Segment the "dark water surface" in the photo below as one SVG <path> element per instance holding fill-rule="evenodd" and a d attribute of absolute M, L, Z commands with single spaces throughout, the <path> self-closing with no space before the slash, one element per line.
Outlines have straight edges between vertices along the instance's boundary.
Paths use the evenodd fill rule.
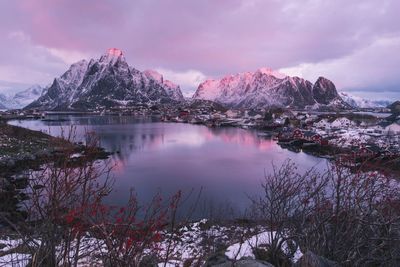
<path fill-rule="evenodd" d="M 236 128 L 208 128 L 204 126 L 196 125 L 158 122 L 154 119 L 110 116 L 64 116 L 62 117 L 51 117 L 52 121 L 31 120 L 11 121 L 10 124 L 47 132 L 53 135 L 60 135 L 62 126 L 66 131 L 72 125 L 76 125 L 77 137 L 81 139 L 85 131 L 94 131 L 100 138 L 102 147 L 111 152 L 120 151 L 112 156 L 112 160 L 115 165 L 113 173 L 115 180 L 114 190 L 109 200 L 114 204 L 124 204 L 127 200 L 131 188 L 134 188 L 141 200 L 148 201 L 159 190 L 167 196 L 179 190 L 186 192 L 203 189 L 201 204 L 222 207 L 228 204 L 237 210 L 242 210 L 248 206 L 250 202 L 247 195 L 257 195 L 261 193 L 261 183 L 264 177 L 264 172 L 270 172 L 272 168 L 272 162 L 278 167 L 285 159 L 290 159 L 299 165 L 300 172 L 312 167 L 326 168 L 326 160 L 314 157 L 301 152 L 295 153 L 281 148 L 275 141 L 258 136 L 257 132 Z M 199 208 L 198 217 L 205 216 Z"/>

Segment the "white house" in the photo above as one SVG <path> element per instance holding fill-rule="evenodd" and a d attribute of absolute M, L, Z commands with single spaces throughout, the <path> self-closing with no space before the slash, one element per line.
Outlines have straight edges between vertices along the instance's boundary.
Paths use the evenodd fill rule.
<path fill-rule="evenodd" d="M 239 117 L 240 114 L 239 111 L 230 109 L 229 110 L 225 112 L 225 115 L 229 118 L 235 118 Z"/>
<path fill-rule="evenodd" d="M 356 123 L 344 117 L 340 118 L 338 118 L 331 123 L 331 127 L 334 128 L 338 129 L 345 128 L 349 128 L 351 126 L 355 126 L 356 124 Z"/>

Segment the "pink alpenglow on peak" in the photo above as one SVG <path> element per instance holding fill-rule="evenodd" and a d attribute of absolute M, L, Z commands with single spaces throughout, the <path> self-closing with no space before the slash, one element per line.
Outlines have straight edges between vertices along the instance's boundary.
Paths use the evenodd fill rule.
<path fill-rule="evenodd" d="M 192 98 L 197 99 L 210 100 L 229 107 L 240 108 L 280 107 L 313 108 L 317 109 L 321 107 L 346 108 L 346 105 L 338 95 L 334 84 L 325 78 L 321 78 L 314 84 L 304 79 L 297 77 L 291 77 L 267 68 L 263 68 L 253 72 L 247 72 L 226 76 L 219 80 L 208 80 L 200 84 Z"/>
<path fill-rule="evenodd" d="M 257 71 L 263 74 L 271 75 L 279 79 L 283 79 L 287 77 L 288 76 L 284 74 L 279 72 L 280 71 L 272 70 L 274 69 L 264 67 L 264 68 L 257 69 L 259 70 Z"/>
<path fill-rule="evenodd" d="M 146 70 L 142 72 L 146 75 L 146 76 L 155 80 L 159 82 L 159 83 L 163 83 L 163 75 L 158 72 L 154 70 Z"/>
<path fill-rule="evenodd" d="M 146 70 L 142 72 L 148 77 L 153 79 L 157 81 L 161 84 L 163 84 L 170 88 L 175 89 L 179 87 L 179 86 L 172 82 L 172 81 L 164 79 L 163 75 L 158 72 L 154 70 Z"/>
<path fill-rule="evenodd" d="M 114 56 L 122 56 L 123 54 L 122 50 L 115 48 L 110 48 L 107 50 L 107 54 Z"/>
<path fill-rule="evenodd" d="M 100 58 L 100 62 L 102 63 L 109 64 L 113 64 L 117 62 L 119 60 L 125 61 L 122 50 L 115 48 L 109 48 L 105 54 Z"/>

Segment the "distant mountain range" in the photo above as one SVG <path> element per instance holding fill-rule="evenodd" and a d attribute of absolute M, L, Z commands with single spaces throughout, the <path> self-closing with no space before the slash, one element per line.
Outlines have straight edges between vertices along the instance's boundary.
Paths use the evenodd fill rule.
<path fill-rule="evenodd" d="M 370 100 L 359 97 L 346 92 L 340 92 L 339 94 L 342 99 L 347 103 L 354 108 L 381 108 L 389 106 L 393 101 L 383 100 Z"/>
<path fill-rule="evenodd" d="M 314 83 L 298 77 L 291 77 L 277 72 L 270 69 L 260 69 L 255 72 L 248 72 L 227 76 L 218 80 L 208 80 L 200 84 L 193 97 L 195 99 L 201 99 L 214 101 L 227 106 L 235 108 L 256 108 L 269 106 L 299 108 L 322 109 L 320 108 L 343 109 L 350 107 L 339 95 L 334 84 L 328 79 L 321 77 Z"/>
<path fill-rule="evenodd" d="M 37 85 L 31 87 L 24 91 L 11 96 L 0 95 L 0 109 L 11 109 L 20 108 L 46 110 L 102 110 L 106 108 L 134 106 L 140 104 L 154 105 L 161 104 L 177 104 L 185 101 L 179 86 L 166 79 L 159 73 L 153 70 L 140 71 L 128 65 L 121 49 L 111 48 L 98 59 L 82 60 L 72 65 L 64 74 L 57 78 L 45 89 Z M 201 83 L 193 96 L 189 101 L 211 101 L 228 108 L 250 108 L 281 107 L 320 110 L 332 110 L 358 108 L 387 107 L 390 101 L 376 101 L 368 100 L 343 92 L 338 93 L 333 82 L 323 77 L 319 77 L 315 83 L 298 77 L 291 77 L 267 68 L 262 68 L 254 72 L 248 72 L 225 76 L 221 79 L 207 80 Z"/>
<path fill-rule="evenodd" d="M 179 87 L 168 80 L 164 80 L 162 75 L 154 71 L 146 71 L 142 72 L 128 65 L 121 50 L 113 48 L 109 50 L 98 59 L 92 59 L 89 61 L 83 60 L 74 64 L 61 76 L 55 79 L 44 95 L 26 107 L 28 109 L 55 110 L 73 110 L 104 109 L 104 108 L 133 106 L 139 104 L 162 104 L 183 101 L 184 99 Z"/>
<path fill-rule="evenodd" d="M 40 97 L 43 93 L 45 89 L 43 88 L 39 85 L 33 85 L 25 90 L 17 93 L 13 95 L 8 95 L 0 94 L 0 109 L 19 109 L 24 107 L 31 103 Z"/>

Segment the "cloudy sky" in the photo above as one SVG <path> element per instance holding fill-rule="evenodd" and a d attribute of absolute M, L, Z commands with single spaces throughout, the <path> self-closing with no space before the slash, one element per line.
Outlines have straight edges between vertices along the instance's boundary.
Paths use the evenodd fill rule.
<path fill-rule="evenodd" d="M 97 58 L 109 48 L 114 47 L 122 49 L 129 64 L 141 70 L 156 69 L 168 78 L 181 85 L 186 94 L 190 94 L 200 82 L 207 78 L 216 78 L 227 74 L 255 70 L 261 67 L 268 67 L 315 81 L 318 76 L 324 76 L 334 81 L 339 90 L 350 91 L 357 95 L 377 99 L 400 98 L 400 1 L 394 0 L 210 0 L 24 0 L 1 0 L 0 5 L 0 92 L 11 92 L 36 83 L 43 85 L 49 84 L 55 76 L 62 74 L 70 64 L 83 58 Z"/>

